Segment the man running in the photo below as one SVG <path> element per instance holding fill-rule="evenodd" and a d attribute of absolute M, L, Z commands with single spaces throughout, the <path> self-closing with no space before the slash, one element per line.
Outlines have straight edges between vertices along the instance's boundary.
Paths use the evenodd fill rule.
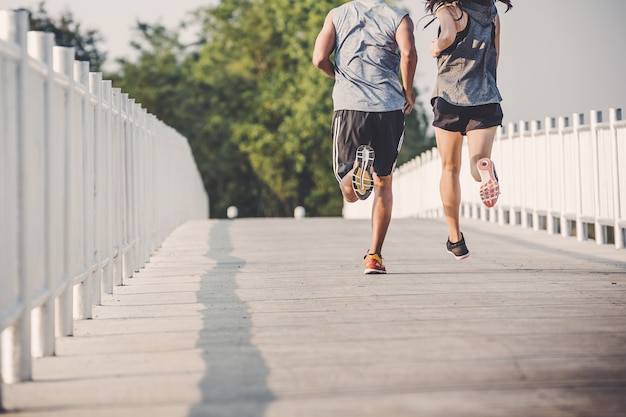
<path fill-rule="evenodd" d="M 316 40 L 313 56 L 313 64 L 325 74 L 335 80 L 333 92 L 334 114 L 332 124 L 334 170 L 344 198 L 349 203 L 368 198 L 373 189 L 374 197 L 372 213 L 372 242 L 364 258 L 365 273 L 386 273 L 382 255 L 382 247 L 391 219 L 393 199 L 392 190 L 392 174 L 403 139 L 405 115 L 412 111 L 414 104 L 413 80 L 418 59 L 413 32 L 414 25 L 407 13 L 390 6 L 383 0 L 353 0 L 330 11 Z M 334 51 L 334 64 L 330 59 Z"/>

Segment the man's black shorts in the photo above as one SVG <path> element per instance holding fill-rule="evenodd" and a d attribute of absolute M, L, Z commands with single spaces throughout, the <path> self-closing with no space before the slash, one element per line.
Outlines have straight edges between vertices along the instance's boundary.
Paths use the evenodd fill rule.
<path fill-rule="evenodd" d="M 333 149 L 333 169 L 339 182 L 353 167 L 357 148 L 365 143 L 373 148 L 375 155 L 373 170 L 379 176 L 387 176 L 391 174 L 394 168 L 399 151 L 402 145 L 405 121 L 405 116 L 402 110 L 386 112 L 366 112 L 350 110 L 338 110 L 334 112 L 332 127 Z"/>
<path fill-rule="evenodd" d="M 459 132 L 463 135 L 472 130 L 485 129 L 502 125 L 503 113 L 500 104 L 496 103 L 473 106 L 458 106 L 451 104 L 438 96 L 433 102 L 433 106 L 434 120 L 432 124 L 435 127 L 454 132 Z"/>

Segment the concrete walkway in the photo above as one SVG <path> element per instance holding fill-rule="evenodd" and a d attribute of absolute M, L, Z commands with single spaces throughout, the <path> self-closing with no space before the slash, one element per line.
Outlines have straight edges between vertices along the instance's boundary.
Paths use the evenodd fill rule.
<path fill-rule="evenodd" d="M 459 263 L 445 252 L 446 225 L 440 220 L 393 220 L 384 252 L 388 276 L 363 276 L 361 259 L 369 243 L 369 221 L 333 219 L 264 219 L 210 220 L 187 223 L 175 231 L 142 271 L 96 308 L 94 320 L 75 322 L 75 337 L 58 339 L 58 356 L 35 361 L 33 382 L 4 386 L 4 406 L 22 416 L 68 416 L 347 417 L 528 417 L 557 416 L 622 417 L 626 415 L 626 251 L 513 227 L 462 219 L 462 225 L 472 257 Z"/>

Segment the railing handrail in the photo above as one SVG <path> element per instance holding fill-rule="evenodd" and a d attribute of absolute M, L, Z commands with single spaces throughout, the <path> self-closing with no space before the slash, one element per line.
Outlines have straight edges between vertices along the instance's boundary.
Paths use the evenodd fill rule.
<path fill-rule="evenodd" d="M 3 382 L 13 382 L 31 379 L 31 358 L 55 354 L 55 336 L 72 335 L 74 318 L 91 318 L 93 306 L 99 304 L 102 292 L 109 293 L 140 269 L 172 230 L 187 219 L 208 217 L 208 198 L 186 138 L 148 112 L 99 73 L 89 71 L 89 63 L 74 61 L 74 48 L 55 46 L 52 33 L 28 32 L 27 13 L 22 11 L 0 11 L 0 206 L 0 323 Z"/>
<path fill-rule="evenodd" d="M 462 198 L 461 209 L 465 217 L 531 228 L 565 236 L 575 236 L 581 241 L 589 239 L 589 230 L 593 228 L 597 244 L 606 244 L 612 231 L 615 247 L 623 250 L 626 230 L 626 169 L 618 162 L 626 160 L 626 124 L 619 109 L 610 109 L 608 120 L 603 120 L 602 111 L 590 111 L 589 123 L 585 124 L 584 114 L 573 113 L 572 117 L 546 118 L 542 121 L 510 123 L 504 129 L 499 127 L 491 154 L 501 181 L 501 195 L 495 208 L 489 209 L 480 202 L 478 185 L 469 174 L 467 140 L 464 144 L 461 177 Z M 433 148 L 401 166 L 395 171 L 393 180 L 394 198 L 393 218 L 417 217 L 430 218 L 444 217 L 439 191 L 441 164 L 437 149 Z M 352 204 L 344 203 L 343 214 L 345 218 L 369 218 L 372 204 L 370 199 Z"/>

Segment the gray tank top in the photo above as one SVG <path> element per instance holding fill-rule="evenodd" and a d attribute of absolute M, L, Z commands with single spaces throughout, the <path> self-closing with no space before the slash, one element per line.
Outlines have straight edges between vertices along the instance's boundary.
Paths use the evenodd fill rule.
<path fill-rule="evenodd" d="M 354 0 L 331 10 L 336 33 L 335 68 L 335 83 L 333 91 L 334 110 L 353 110 L 369 112 L 383 112 L 401 110 L 404 104 L 404 92 L 398 76 L 400 59 L 399 50 L 395 38 L 397 28 L 407 13 L 391 7 L 382 0 Z"/>
<path fill-rule="evenodd" d="M 497 14 L 497 9 L 493 1 L 486 5 L 482 5 L 470 0 L 460 2 L 460 6 L 469 16 L 467 32 L 464 36 L 457 36 L 456 45 L 445 50 L 437 59 L 438 75 L 432 97 L 440 97 L 451 104 L 459 106 L 471 106 L 494 103 L 499 103 L 502 99 L 496 83 L 496 51 L 493 39 L 495 27 L 494 20 Z"/>

